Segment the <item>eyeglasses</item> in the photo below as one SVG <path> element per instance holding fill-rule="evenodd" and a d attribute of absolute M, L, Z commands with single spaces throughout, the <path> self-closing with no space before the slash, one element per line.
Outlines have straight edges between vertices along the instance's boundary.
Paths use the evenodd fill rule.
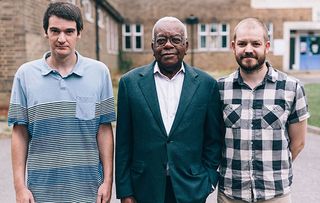
<path fill-rule="evenodd" d="M 182 44 L 183 42 L 183 38 L 180 36 L 172 36 L 168 37 L 160 36 L 155 39 L 155 43 L 157 47 L 161 47 L 165 46 L 168 41 L 169 40 L 172 45 L 177 46 Z"/>

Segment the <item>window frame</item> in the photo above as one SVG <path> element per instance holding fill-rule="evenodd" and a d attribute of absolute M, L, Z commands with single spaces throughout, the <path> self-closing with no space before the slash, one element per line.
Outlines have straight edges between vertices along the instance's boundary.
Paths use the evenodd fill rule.
<path fill-rule="evenodd" d="M 207 24 L 203 23 L 199 23 L 198 26 L 198 50 L 203 51 L 208 51 L 212 52 L 221 51 L 229 51 L 230 49 L 230 26 L 229 24 L 224 22 L 219 23 L 213 22 L 215 23 L 209 23 Z M 213 38 L 217 38 L 214 40 L 216 44 L 216 46 L 212 46 Z M 224 48 L 223 45 L 223 37 L 225 37 L 225 42 L 226 46 Z M 206 40 L 204 41 L 205 45 L 204 47 L 202 46 L 203 42 L 202 39 Z M 223 26 L 227 26 L 226 27 L 225 31 L 223 30 Z M 210 29 L 214 26 L 216 29 L 214 30 Z M 204 25 L 205 30 L 202 30 L 202 29 Z"/>
<path fill-rule="evenodd" d="M 123 51 L 128 51 L 139 52 L 143 51 L 144 47 L 144 39 L 143 41 L 144 31 L 143 33 L 144 28 L 142 24 L 123 24 L 122 27 L 122 47 Z M 132 47 L 128 48 L 126 46 L 126 37 L 130 37 L 130 46 Z M 137 37 L 140 37 L 140 41 L 141 47 L 139 48 L 137 48 Z M 129 26 L 130 30 L 128 33 L 126 30 L 126 26 Z M 137 26 L 140 26 L 140 32 L 137 32 Z"/>
<path fill-rule="evenodd" d="M 82 4 L 84 8 L 84 15 L 85 19 L 91 23 L 94 23 L 93 12 L 92 4 L 90 0 L 82 0 Z"/>
<path fill-rule="evenodd" d="M 119 39 L 118 32 L 118 24 L 114 21 L 108 15 L 106 18 L 106 34 L 107 52 L 111 54 L 118 54 L 119 50 L 119 46 L 118 37 Z"/>

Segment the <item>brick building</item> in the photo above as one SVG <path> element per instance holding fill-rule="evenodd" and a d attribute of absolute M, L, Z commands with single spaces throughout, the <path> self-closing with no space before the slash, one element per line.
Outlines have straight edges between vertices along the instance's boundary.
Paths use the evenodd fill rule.
<path fill-rule="evenodd" d="M 24 63 L 36 59 L 41 58 L 44 53 L 49 50 L 48 42 L 44 35 L 42 24 L 43 14 L 48 4 L 55 0 L 1 0 L 0 3 L 0 115 L 6 115 L 13 78 L 16 71 L 19 66 Z M 119 67 L 118 63 L 119 41 L 119 35 L 123 19 L 119 12 L 106 1 L 99 1 L 97 8 L 94 0 L 68 0 L 81 8 L 84 22 L 84 29 L 80 40 L 77 47 L 82 55 L 98 59 L 107 64 L 109 68 L 113 71 Z"/>
<path fill-rule="evenodd" d="M 242 19 L 246 17 L 258 17 L 268 25 L 272 48 L 268 57 L 274 66 L 285 71 L 296 70 L 308 71 L 315 70 L 320 70 L 320 0 L 224 0 L 201 0 L 195 1 L 179 0 L 68 0 L 79 6 L 82 10 L 85 23 L 82 37 L 77 48 L 83 55 L 101 60 L 106 63 L 113 73 L 122 68 L 126 69 L 148 63 L 153 60 L 151 45 L 151 33 L 153 25 L 158 19 L 164 16 L 175 16 L 187 25 L 189 45 L 186 61 L 209 71 L 233 69 L 237 66 L 230 48 L 230 43 L 235 25 Z M 42 21 L 42 15 L 49 2 L 55 0 L 0 0 L 0 108 L 5 109 L 8 104 L 12 80 L 17 68 L 23 63 L 40 57 L 48 48 L 47 41 L 43 38 Z M 98 36 L 96 30 L 100 30 Z"/>

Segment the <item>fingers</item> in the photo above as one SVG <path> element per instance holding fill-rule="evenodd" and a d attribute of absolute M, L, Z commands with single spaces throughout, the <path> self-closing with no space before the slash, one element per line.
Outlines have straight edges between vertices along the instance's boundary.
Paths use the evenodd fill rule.
<path fill-rule="evenodd" d="M 107 194 L 98 194 L 97 197 L 96 203 L 109 203 L 110 201 L 110 197 L 111 199 L 110 195 L 109 198 Z"/>

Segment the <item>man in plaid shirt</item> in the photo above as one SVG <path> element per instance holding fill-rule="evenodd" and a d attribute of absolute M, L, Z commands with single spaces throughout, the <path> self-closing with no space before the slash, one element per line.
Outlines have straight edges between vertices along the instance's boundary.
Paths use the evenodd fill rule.
<path fill-rule="evenodd" d="M 248 18 L 243 20 L 235 27 L 232 47 L 236 60 L 240 67 L 232 74 L 219 80 L 220 93 L 223 104 L 224 120 L 226 128 L 225 145 L 223 149 L 223 158 L 220 168 L 221 175 L 219 184 L 218 203 L 260 202 L 271 203 L 291 203 L 290 188 L 292 181 L 292 163 L 304 146 L 307 127 L 307 118 L 309 117 L 304 89 L 297 80 L 273 68 L 265 59 L 270 47 L 266 26 L 256 18 Z"/>

